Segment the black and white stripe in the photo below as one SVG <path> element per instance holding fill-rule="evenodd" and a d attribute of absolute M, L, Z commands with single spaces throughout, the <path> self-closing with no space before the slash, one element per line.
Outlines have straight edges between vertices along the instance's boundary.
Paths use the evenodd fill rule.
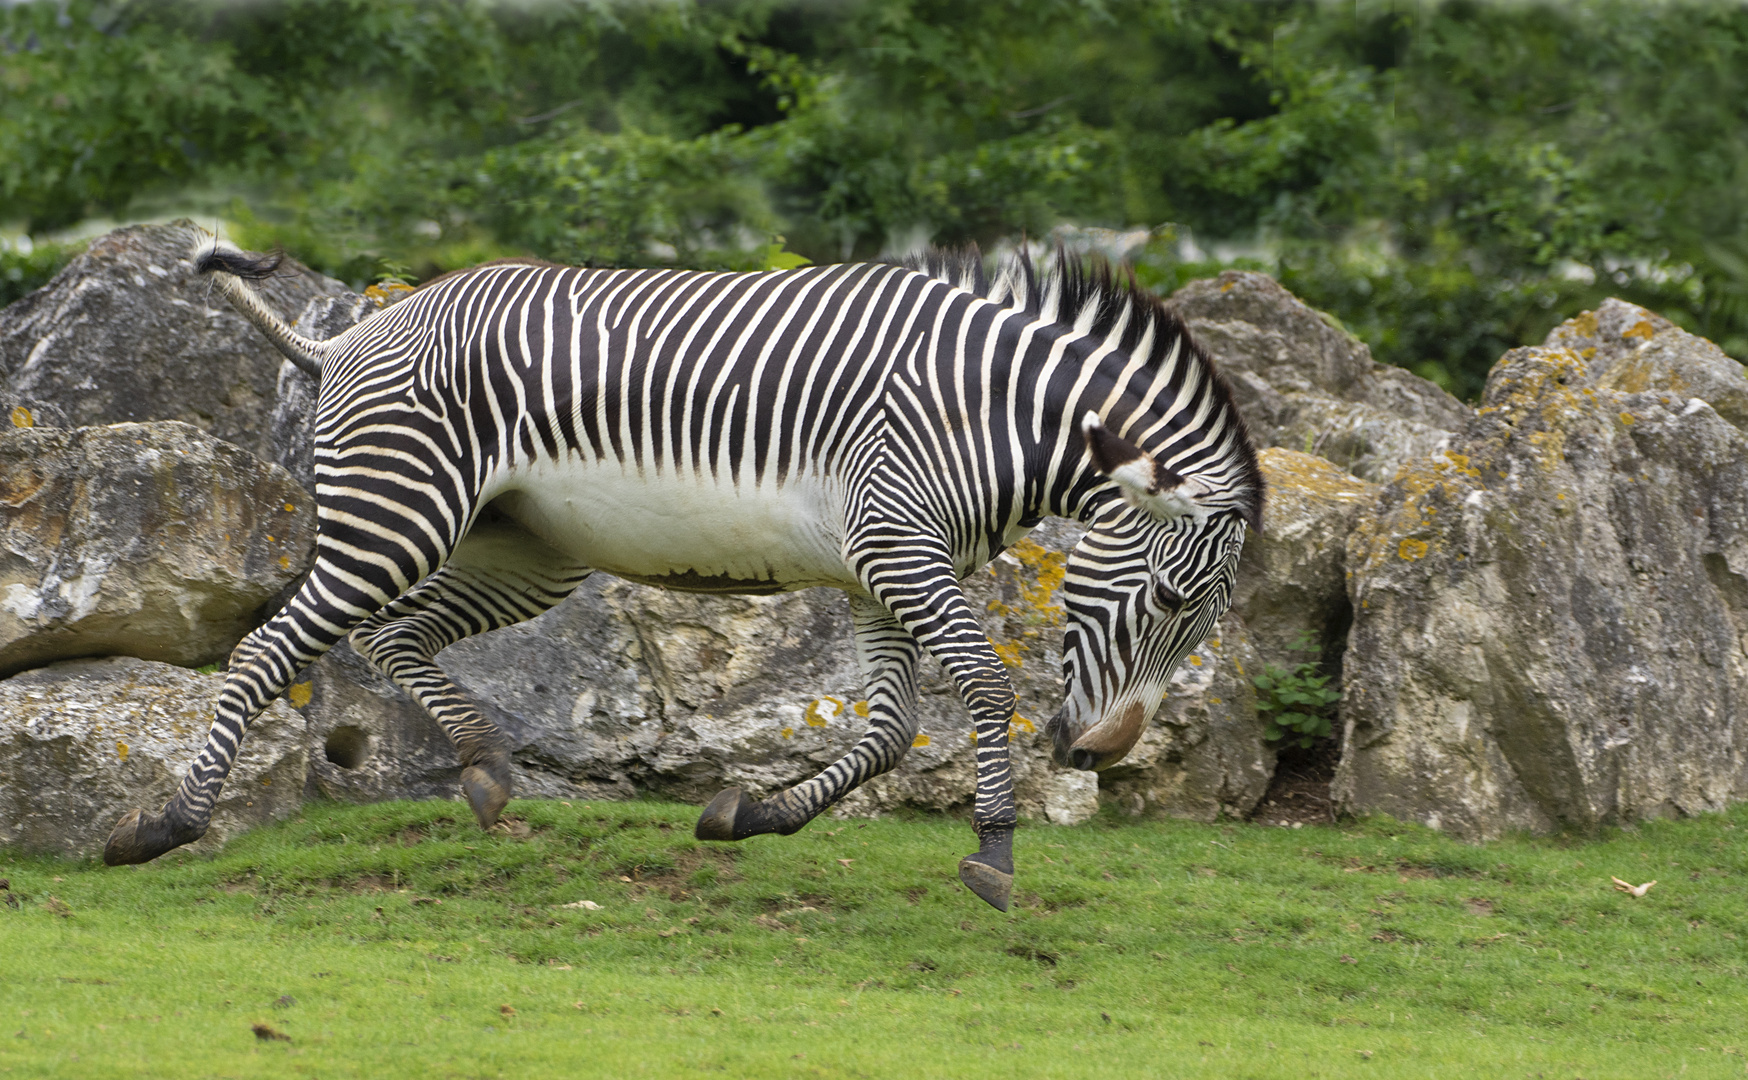
<path fill-rule="evenodd" d="M 1158 704 L 1169 671 L 1225 611 L 1245 523 L 1259 524 L 1263 481 L 1226 387 L 1175 317 L 1153 298 L 1067 259 L 1042 276 L 1022 256 L 986 282 L 978 257 L 933 255 L 916 265 L 856 264 L 753 274 L 579 269 L 512 260 L 442 277 L 339 337 L 318 343 L 291 333 L 243 282 L 271 267 L 239 253 L 207 252 L 201 265 L 284 352 L 321 371 L 314 439 L 319 530 L 316 566 L 294 599 L 234 653 L 209 740 L 164 811 L 124 818 L 105 853 L 110 862 L 142 861 L 201 835 L 250 719 L 344 635 L 429 711 L 458 747 L 465 790 L 483 824 L 495 820 L 510 792 L 504 740 L 431 661 L 447 644 L 548 610 L 595 569 L 683 590 L 765 593 L 828 584 L 849 592 L 869 706 L 869 730 L 848 754 L 812 780 L 758 802 L 727 791 L 706 809 L 698 834 L 719 840 L 795 829 L 903 756 L 915 734 L 916 662 L 925 651 L 946 668 L 975 718 L 978 775 L 974 820 L 982 846 L 960 869 L 979 894 L 1005 907 L 1015 813 L 1006 747 L 1015 694 L 958 582 L 1048 515 L 1077 517 L 1091 526 L 1068 564 L 1067 705 L 1050 726 L 1062 759 L 1096 769 L 1121 756 Z"/>

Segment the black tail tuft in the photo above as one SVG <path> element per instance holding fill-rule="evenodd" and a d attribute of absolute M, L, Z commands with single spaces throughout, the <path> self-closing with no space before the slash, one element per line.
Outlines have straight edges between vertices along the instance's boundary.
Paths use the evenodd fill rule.
<path fill-rule="evenodd" d="M 194 266 L 198 273 L 221 271 L 243 279 L 255 281 L 273 276 L 283 261 L 283 254 L 278 252 L 269 255 L 259 256 L 237 251 L 228 251 L 215 248 L 202 254 Z"/>

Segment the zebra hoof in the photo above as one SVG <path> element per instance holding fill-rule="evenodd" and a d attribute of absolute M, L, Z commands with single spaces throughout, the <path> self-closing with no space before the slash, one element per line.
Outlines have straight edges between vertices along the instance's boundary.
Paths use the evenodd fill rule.
<path fill-rule="evenodd" d="M 972 892 L 998 910 L 1005 913 L 1009 910 L 1013 881 L 1013 874 L 981 860 L 979 855 L 971 855 L 962 859 L 959 865 L 959 878 Z"/>
<path fill-rule="evenodd" d="M 701 840 L 734 841 L 752 835 L 751 831 L 736 831 L 737 819 L 745 823 L 754 815 L 748 812 L 757 805 L 739 787 L 731 787 L 720 792 L 705 808 L 695 828 L 695 837 Z"/>
<path fill-rule="evenodd" d="M 104 864 L 111 866 L 129 865 L 146 863 L 171 850 L 200 837 L 194 836 L 179 840 L 164 813 L 148 814 L 135 808 L 124 815 L 117 824 L 106 842 L 103 853 Z"/>
<path fill-rule="evenodd" d="M 477 765 L 465 767 L 461 776 L 461 786 L 482 828 L 489 829 L 497 822 L 510 797 L 510 789 L 506 775 L 502 782 L 485 769 Z"/>

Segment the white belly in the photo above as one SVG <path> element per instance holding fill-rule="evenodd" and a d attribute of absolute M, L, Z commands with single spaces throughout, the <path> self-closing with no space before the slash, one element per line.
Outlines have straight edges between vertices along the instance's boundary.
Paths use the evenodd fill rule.
<path fill-rule="evenodd" d="M 735 486 L 727 476 L 719 480 L 668 471 L 641 474 L 616 462 L 585 462 L 574 456 L 570 461 L 507 473 L 493 487 L 502 493 L 494 505 L 561 552 L 592 568 L 635 580 L 706 591 L 779 591 L 819 585 L 855 586 L 842 558 L 843 503 L 837 492 L 815 478 L 801 478 L 779 486 Z"/>

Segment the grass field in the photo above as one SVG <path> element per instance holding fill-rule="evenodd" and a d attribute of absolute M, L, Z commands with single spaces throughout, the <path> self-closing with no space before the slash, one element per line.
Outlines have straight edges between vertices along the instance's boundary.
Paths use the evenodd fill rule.
<path fill-rule="evenodd" d="M 1299 829 L 1099 819 L 1083 827 L 1021 829 L 1015 910 L 999 915 L 957 884 L 954 864 L 973 844 L 963 823 L 938 819 L 816 822 L 799 835 L 721 847 L 691 840 L 695 809 L 673 805 L 516 802 L 505 834 L 482 835 L 458 805 L 311 806 L 299 819 L 240 838 L 213 860 L 176 857 L 126 870 L 0 855 L 0 1075 L 39 1077 L 528 1077 L 685 1075 L 835 1077 L 1745 1077 L 1748 1063 L 1748 809 L 1579 840 L 1517 840 L 1473 847 L 1388 821 Z M 1613 891 L 1609 876 L 1660 882 L 1641 900 Z"/>

